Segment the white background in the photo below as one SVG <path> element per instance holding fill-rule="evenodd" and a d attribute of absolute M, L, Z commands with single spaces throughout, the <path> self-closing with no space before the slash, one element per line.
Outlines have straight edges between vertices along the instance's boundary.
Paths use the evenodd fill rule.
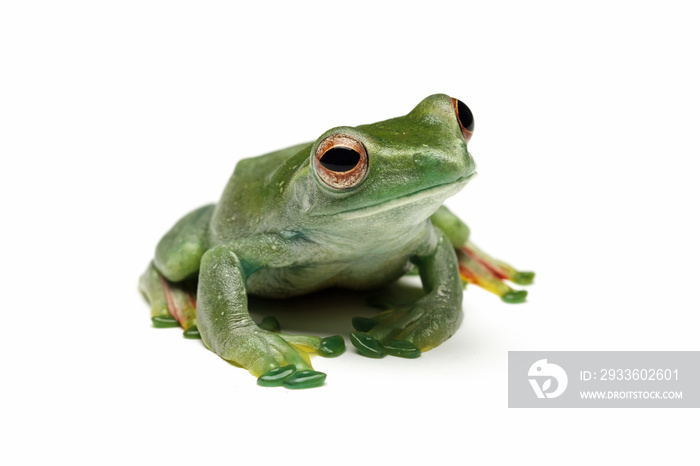
<path fill-rule="evenodd" d="M 3 2 L 0 8 L 0 131 L 3 267 L 0 439 L 2 464 L 35 464 L 39 462 L 208 464 L 247 461 L 287 464 L 384 462 L 418 464 L 517 462 L 523 464 L 697 463 L 697 410 L 519 410 L 507 408 L 507 352 L 513 350 L 699 350 L 698 135 L 700 108 L 697 13 L 690 2 L 433 2 L 409 3 L 205 2 Z M 246 371 L 229 365 L 175 329 L 154 330 L 136 284 L 160 237 L 184 212 L 217 199 L 237 160 L 312 139 L 333 126 L 367 123 L 405 114 L 423 98 L 438 91 L 466 101 L 476 116 L 476 132 L 470 144 L 480 174 L 448 204 L 470 224 L 474 241 L 492 254 L 538 274 L 526 304 L 508 305 L 474 286 L 465 293 L 465 319 L 455 337 L 417 360 L 361 358 L 349 344 L 350 317 L 372 313 L 357 300 L 321 296 L 275 312 L 285 329 L 322 335 L 344 333 L 350 349 L 339 359 L 314 358 L 315 368 L 329 374 L 324 388 L 302 391 L 260 388 Z"/>

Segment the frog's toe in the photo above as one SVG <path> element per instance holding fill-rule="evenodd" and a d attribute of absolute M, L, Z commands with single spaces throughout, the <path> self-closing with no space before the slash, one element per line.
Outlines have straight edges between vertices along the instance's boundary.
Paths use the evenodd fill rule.
<path fill-rule="evenodd" d="M 398 339 L 387 339 L 382 341 L 367 333 L 356 331 L 351 333 L 351 341 L 360 354 L 364 356 L 377 359 L 385 357 L 387 355 L 406 358 L 418 358 L 421 354 L 421 350 L 408 340 Z"/>
<path fill-rule="evenodd" d="M 314 388 L 323 385 L 327 375 L 324 373 L 312 370 L 303 370 L 295 372 L 285 379 L 283 384 L 285 388 L 292 389 L 297 389 Z"/>
<path fill-rule="evenodd" d="M 366 333 L 357 331 L 352 331 L 350 337 L 352 343 L 361 355 L 368 357 L 377 359 L 382 358 L 387 354 L 381 342 L 372 336 Z"/>
<path fill-rule="evenodd" d="M 298 370 L 293 364 L 276 368 L 270 370 L 258 378 L 257 382 L 259 386 L 270 387 L 274 387 L 283 386 L 289 389 L 297 389 L 312 388 L 320 386 L 325 382 L 326 374 L 324 373 L 312 370 Z"/>
<path fill-rule="evenodd" d="M 193 325 L 187 329 L 183 331 L 183 337 L 189 339 L 201 339 L 201 336 L 199 331 L 196 325 Z"/>
<path fill-rule="evenodd" d="M 173 317 L 169 315 L 158 315 L 152 317 L 152 323 L 155 328 L 168 328 L 179 327 L 180 323 Z"/>
<path fill-rule="evenodd" d="M 258 385 L 269 387 L 275 387 L 283 385 L 286 379 L 296 372 L 296 367 L 293 365 L 286 365 L 288 366 L 278 367 L 270 370 L 260 376 L 257 380 Z"/>
<path fill-rule="evenodd" d="M 515 283 L 521 285 L 528 285 L 533 283 L 535 275 L 535 272 L 529 271 L 518 271 L 513 275 L 512 280 Z"/>
<path fill-rule="evenodd" d="M 295 335 L 280 333 L 279 334 L 284 340 L 303 352 L 308 353 L 316 354 L 327 358 L 340 356 L 345 350 L 345 343 L 343 338 L 339 335 L 323 338 L 317 336 L 299 335 Z"/>
<path fill-rule="evenodd" d="M 330 358 L 340 356 L 345 350 L 345 342 L 341 335 L 336 335 L 322 339 L 318 350 L 317 351 L 319 355 Z"/>
<path fill-rule="evenodd" d="M 527 296 L 528 292 L 525 290 L 512 290 L 505 293 L 501 296 L 502 301 L 511 304 L 520 303 L 524 302 Z"/>
<path fill-rule="evenodd" d="M 409 358 L 413 359 L 419 357 L 421 354 L 421 350 L 412 343 L 406 340 L 391 340 L 382 344 L 387 354 L 398 357 Z"/>

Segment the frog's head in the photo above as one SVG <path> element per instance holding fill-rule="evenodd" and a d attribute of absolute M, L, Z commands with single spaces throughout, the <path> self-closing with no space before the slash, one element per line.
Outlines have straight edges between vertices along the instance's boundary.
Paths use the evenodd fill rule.
<path fill-rule="evenodd" d="M 471 112 L 465 104 L 444 94 L 438 94 L 425 98 L 407 115 L 376 123 L 354 127 L 336 127 L 321 135 L 311 147 L 308 181 L 302 192 L 296 191 L 297 200 L 307 206 L 306 213 L 321 223 L 327 223 L 324 219 L 338 223 L 348 222 L 389 224 L 399 227 L 422 222 L 438 209 L 445 199 L 457 193 L 475 173 L 475 164 L 466 147 L 474 128 L 474 120 Z"/>

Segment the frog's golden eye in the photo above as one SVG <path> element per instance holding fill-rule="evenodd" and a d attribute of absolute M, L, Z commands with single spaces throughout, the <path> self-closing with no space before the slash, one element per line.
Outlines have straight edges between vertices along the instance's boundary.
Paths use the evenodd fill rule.
<path fill-rule="evenodd" d="M 453 103 L 456 116 L 459 123 L 461 131 L 466 143 L 470 140 L 474 130 L 474 118 L 472 113 L 468 106 L 461 101 L 453 98 Z"/>
<path fill-rule="evenodd" d="M 334 134 L 321 141 L 316 150 L 313 162 L 314 169 L 321 180 L 330 187 L 338 189 L 347 189 L 357 186 L 364 178 L 368 171 L 368 158 L 366 150 L 362 143 L 350 136 L 341 134 Z"/>

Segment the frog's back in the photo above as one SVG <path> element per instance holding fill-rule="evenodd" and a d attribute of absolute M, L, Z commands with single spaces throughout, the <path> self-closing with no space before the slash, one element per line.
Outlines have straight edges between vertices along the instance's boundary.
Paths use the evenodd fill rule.
<path fill-rule="evenodd" d="M 215 210 L 212 219 L 212 241 L 216 243 L 239 237 L 243 237 L 264 232 L 272 219 L 272 212 L 277 206 L 271 196 L 276 189 L 275 175 L 286 166 L 290 165 L 291 158 L 310 143 L 304 143 L 273 152 L 258 156 L 244 159 L 238 162 Z"/>
<path fill-rule="evenodd" d="M 233 173 L 232 179 L 255 180 L 265 180 L 273 172 L 304 147 L 309 145 L 309 143 L 303 143 L 294 146 L 257 156 L 243 159 L 238 162 Z"/>

